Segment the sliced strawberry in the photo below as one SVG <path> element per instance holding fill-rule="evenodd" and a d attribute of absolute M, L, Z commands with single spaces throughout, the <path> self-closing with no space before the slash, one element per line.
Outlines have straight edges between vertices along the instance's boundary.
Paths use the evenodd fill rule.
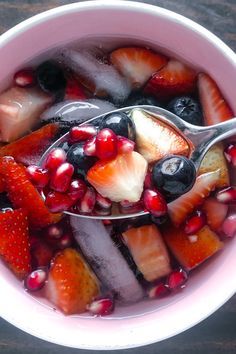
<path fill-rule="evenodd" d="M 51 102 L 52 98 L 41 91 L 37 89 L 33 88 L 26 88 L 14 87 L 4 92 L 0 96 L 0 140 L 6 142 L 10 142 L 15 140 L 30 132 L 34 128 L 39 124 L 39 116 Z"/>
<path fill-rule="evenodd" d="M 234 117 L 234 115 L 231 109 L 228 104 L 225 100 L 216 83 L 210 76 L 204 73 L 200 73 L 198 76 L 198 87 L 199 95 L 203 111 L 205 125 L 213 125 L 224 121 Z"/>
<path fill-rule="evenodd" d="M 200 166 L 199 171 L 199 175 L 202 174 L 219 170 L 219 178 L 216 185 L 217 188 L 229 186 L 230 182 L 229 172 L 226 160 L 224 154 L 224 147 L 222 143 L 218 143 L 213 146 L 210 149 L 206 154 L 203 159 Z"/>
<path fill-rule="evenodd" d="M 29 222 L 30 226 L 37 228 L 44 227 L 52 223 L 56 223 L 60 218 L 60 214 L 51 214 L 45 205 L 43 200 L 37 190 L 30 181 L 24 169 L 14 161 L 14 159 L 10 157 L 2 157 L 0 160 L 0 173 L 4 176 L 6 184 L 6 190 L 8 194 L 10 200 L 15 208 L 24 208 L 28 212 Z"/>
<path fill-rule="evenodd" d="M 135 125 L 136 135 L 136 148 L 139 153 L 150 163 L 154 162 L 164 157 L 168 154 L 174 154 L 186 156 L 189 156 L 190 152 L 190 147 L 187 141 L 178 133 L 172 127 L 157 119 L 151 115 L 142 111 L 139 109 L 134 109 L 131 113 L 131 117 Z"/>
<path fill-rule="evenodd" d="M 204 202 L 205 198 L 215 189 L 219 176 L 219 171 L 215 171 L 198 176 L 192 189 L 175 200 L 168 204 L 168 208 L 169 214 L 171 220 L 175 226 L 179 226 L 185 220 L 188 215 L 192 213 L 194 209 L 195 209 Z"/>
<path fill-rule="evenodd" d="M 184 64 L 176 60 L 172 59 L 163 68 L 153 75 L 146 85 L 144 89 L 145 93 L 153 95 L 159 99 L 164 100 L 168 100 L 174 97 L 179 96 L 186 94 L 190 94 L 194 91 L 196 83 L 196 72 L 194 71 Z"/>
<path fill-rule="evenodd" d="M 69 100 L 82 99 L 86 99 L 87 97 L 85 94 L 83 87 L 80 84 L 75 78 L 71 77 L 67 80 L 67 82 L 65 92 L 64 100 Z"/>
<path fill-rule="evenodd" d="M 4 213 L 0 213 L 0 254 L 17 277 L 18 277 L 22 280 L 31 269 L 30 260 L 30 249 L 29 242 L 28 225 L 27 212 L 22 209 L 12 211 L 8 211 Z"/>
<path fill-rule="evenodd" d="M 48 124 L 32 133 L 16 141 L 4 146 L 0 148 L 0 156 L 12 156 L 18 162 L 27 165 L 25 166 L 38 164 L 42 155 L 46 150 L 54 141 L 59 130 L 59 125 L 52 123 L 54 124 Z"/>
<path fill-rule="evenodd" d="M 163 231 L 163 237 L 169 248 L 179 262 L 186 270 L 190 270 L 194 268 L 203 262 L 218 251 L 223 247 L 223 243 L 219 239 L 216 233 L 215 233 L 207 226 L 205 226 L 194 235 L 194 238 L 186 234 L 182 228 L 176 228 L 173 226 L 167 226 Z"/>
<path fill-rule="evenodd" d="M 136 228 L 132 228 L 128 230 L 122 234 L 124 240 L 137 266 L 147 281 L 153 281 L 167 275 L 171 272 L 170 259 L 165 245 L 162 238 L 161 234 L 155 225 L 146 225 Z"/>
<path fill-rule="evenodd" d="M 83 258 L 75 249 L 68 248 L 57 254 L 53 261 L 48 277 L 48 281 L 46 285 L 46 294 L 49 300 L 53 303 L 66 314 L 71 314 L 84 312 L 86 308 L 99 293 L 99 287 L 97 279 Z"/>
<path fill-rule="evenodd" d="M 141 47 L 123 47 L 113 51 L 110 55 L 110 59 L 112 64 L 116 67 L 121 74 L 128 79 L 134 88 L 139 88 L 144 85 L 147 81 L 154 73 L 162 68 L 167 62 L 167 58 L 165 56 L 156 53 L 149 49 Z"/>
<path fill-rule="evenodd" d="M 204 202 L 202 208 L 205 213 L 207 218 L 207 222 L 211 229 L 215 231 L 219 230 L 225 219 L 227 215 L 228 211 L 228 205 L 219 202 L 216 198 L 212 197 L 208 197 Z"/>
<path fill-rule="evenodd" d="M 123 200 L 127 200 L 131 202 L 136 202 L 140 199 L 143 189 L 143 185 L 147 169 L 147 163 L 143 156 L 134 151 L 129 153 L 117 155 L 116 159 L 99 161 L 88 171 L 87 179 L 92 186 L 104 197 L 108 198 L 112 201 L 119 202 Z"/>

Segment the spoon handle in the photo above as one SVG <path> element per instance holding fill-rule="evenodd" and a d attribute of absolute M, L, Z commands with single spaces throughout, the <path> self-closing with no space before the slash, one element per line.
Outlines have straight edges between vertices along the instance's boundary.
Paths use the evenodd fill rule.
<path fill-rule="evenodd" d="M 197 129 L 190 129 L 186 128 L 184 132 L 185 136 L 189 138 L 193 142 L 195 149 L 192 154 L 191 158 L 195 165 L 197 170 L 198 169 L 203 158 L 206 153 L 210 148 L 214 144 L 232 136 L 236 135 L 236 117 L 231 119 L 215 125 L 204 127 L 197 127 Z"/>

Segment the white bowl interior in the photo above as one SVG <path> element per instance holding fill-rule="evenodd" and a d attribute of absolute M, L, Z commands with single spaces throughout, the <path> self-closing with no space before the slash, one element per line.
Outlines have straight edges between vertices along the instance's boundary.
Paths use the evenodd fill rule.
<path fill-rule="evenodd" d="M 101 1 L 76 4 L 53 10 L 29 20 L 6 33 L 0 40 L 1 58 L 0 89 L 5 88 L 14 72 L 26 63 L 44 55 L 48 51 L 76 40 L 95 37 L 103 39 L 107 46 L 114 45 L 114 39 L 112 45 L 108 37 L 116 37 L 115 43 L 133 43 L 139 41 L 165 53 L 173 54 L 201 70 L 208 72 L 217 82 L 236 114 L 235 83 L 236 55 L 216 37 L 189 20 L 165 10 L 150 6 L 126 2 L 115 2 L 110 4 Z M 52 309 L 48 303 L 39 297 L 37 300 L 23 291 L 22 286 L 4 265 L 0 262 L 0 297 L 1 305 L 0 316 L 29 333 L 49 341 L 73 347 L 95 349 L 118 349 L 139 346 L 158 341 L 176 334 L 190 327 L 206 317 L 218 308 L 236 291 L 236 279 L 234 273 L 236 266 L 236 240 L 226 243 L 224 250 L 196 271 L 184 291 L 165 299 L 140 303 L 126 308 L 119 308 L 114 316 L 102 319 L 83 316 L 75 316 L 67 317 Z"/>

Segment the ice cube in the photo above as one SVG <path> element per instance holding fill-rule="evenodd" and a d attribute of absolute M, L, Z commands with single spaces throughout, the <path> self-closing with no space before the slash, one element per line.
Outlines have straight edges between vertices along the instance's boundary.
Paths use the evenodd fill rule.
<path fill-rule="evenodd" d="M 113 98 L 114 102 L 123 102 L 129 95 L 131 91 L 131 88 L 127 80 L 119 74 L 119 73 L 113 66 L 98 60 L 94 52 L 85 50 L 77 51 L 70 49 L 64 49 L 61 55 L 62 61 L 76 73 L 86 78 L 87 81 L 94 84 L 95 88 L 94 94 L 104 90 L 107 94 Z"/>
<path fill-rule="evenodd" d="M 75 216 L 70 216 L 70 222 L 74 236 L 82 251 L 97 275 L 106 287 L 117 294 L 119 300 L 128 303 L 139 301 L 144 296 L 142 288 L 120 252 L 116 247 L 102 222 L 98 220 L 90 220 L 83 218 L 79 218 Z"/>
<path fill-rule="evenodd" d="M 98 99 L 88 99 L 86 100 L 70 100 L 58 103 L 54 105 L 44 112 L 41 117 L 41 121 L 55 121 L 60 122 L 62 126 L 69 126 L 82 123 L 92 118 L 111 111 L 115 110 L 117 108 L 110 102 Z"/>

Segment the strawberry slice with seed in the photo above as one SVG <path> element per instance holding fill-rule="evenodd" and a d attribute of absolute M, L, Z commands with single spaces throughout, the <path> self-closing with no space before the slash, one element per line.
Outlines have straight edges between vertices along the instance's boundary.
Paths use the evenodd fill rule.
<path fill-rule="evenodd" d="M 46 294 L 48 299 L 52 302 L 62 311 L 66 314 L 71 314 L 84 312 L 89 304 L 90 304 L 95 297 L 99 295 L 99 288 L 98 281 L 94 274 L 80 254 L 75 249 L 67 248 L 56 255 L 54 259 L 48 275 L 48 281 L 46 285 Z"/>
<path fill-rule="evenodd" d="M 211 192 L 215 189 L 219 176 L 219 170 L 201 175 L 197 178 L 195 183 L 192 189 L 175 200 L 168 204 L 168 210 L 170 218 L 173 224 L 177 227 L 184 222 L 187 216 L 192 213 L 194 209 L 201 205 Z"/>
<path fill-rule="evenodd" d="M 231 109 L 221 93 L 219 88 L 214 80 L 208 75 L 204 73 L 200 73 L 198 76 L 198 87 L 199 95 L 203 111 L 205 125 L 213 125 L 227 120 L 233 117 L 234 115 Z"/>
<path fill-rule="evenodd" d="M 0 158 L 0 174 L 4 176 L 5 181 L 6 185 L 6 189 L 9 198 L 15 208 L 24 208 L 28 213 L 29 223 L 31 227 L 38 228 L 45 227 L 50 224 L 58 222 L 61 216 L 60 214 L 54 214 L 50 213 L 39 193 L 30 181 L 26 173 L 24 168 L 15 162 L 15 160 L 11 157 L 5 157 Z"/>
<path fill-rule="evenodd" d="M 174 255 L 178 261 L 186 270 L 190 270 L 194 268 L 203 262 L 214 254 L 218 251 L 223 247 L 223 243 L 219 239 L 216 233 L 214 232 L 206 225 L 194 235 L 196 238 L 189 236 L 184 232 L 183 228 L 176 228 L 173 226 L 169 226 L 164 229 L 163 234 L 164 239 L 170 250 Z"/>
<path fill-rule="evenodd" d="M 161 69 L 167 62 L 167 58 L 160 54 L 155 53 L 149 49 L 144 48 L 140 47 L 125 47 L 114 50 L 110 55 L 111 62 L 118 70 L 124 77 L 126 77 L 134 88 L 139 88 L 145 84 L 152 74 Z"/>
<path fill-rule="evenodd" d="M 227 215 L 228 211 L 228 205 L 220 203 L 215 197 L 208 197 L 204 202 L 202 206 L 203 212 L 204 210 L 207 219 L 207 223 L 210 227 L 211 229 L 215 231 L 219 230 L 223 223 Z"/>
<path fill-rule="evenodd" d="M 163 68 L 155 73 L 147 83 L 144 89 L 144 93 L 153 95 L 159 99 L 165 101 L 177 96 L 180 96 L 186 94 L 191 94 L 195 90 L 196 82 L 196 72 L 184 64 L 176 60 L 171 59 Z"/>
<path fill-rule="evenodd" d="M 28 223 L 27 212 L 23 209 L 19 209 L 12 211 L 8 211 L 4 213 L 0 213 L 0 255 L 8 265 L 18 278 L 23 279 L 31 269 L 30 258 L 29 233 L 28 235 Z"/>
<path fill-rule="evenodd" d="M 23 164 L 27 166 L 32 165 L 38 164 L 39 160 L 46 149 L 52 144 L 59 130 L 59 126 L 53 122 L 52 124 L 48 124 L 41 128 L 26 136 L 0 148 L 0 156 L 12 156 L 18 162 Z"/>

